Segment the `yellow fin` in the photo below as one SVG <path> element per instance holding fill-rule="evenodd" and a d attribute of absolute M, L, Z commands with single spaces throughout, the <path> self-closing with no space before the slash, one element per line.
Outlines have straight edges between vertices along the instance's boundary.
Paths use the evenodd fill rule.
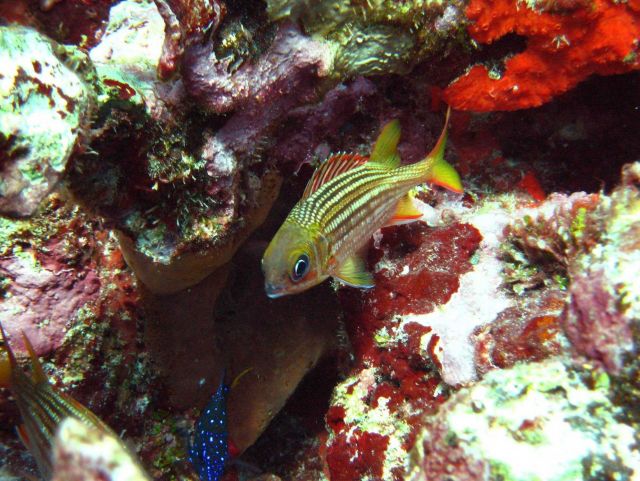
<path fill-rule="evenodd" d="M 402 224 L 414 221 L 420 219 L 423 215 L 421 211 L 415 206 L 411 193 L 407 193 L 403 198 L 401 198 L 397 205 L 394 216 L 384 225 L 386 226 Z"/>
<path fill-rule="evenodd" d="M 375 284 L 372 275 L 366 270 L 364 262 L 359 256 L 352 256 L 343 263 L 339 268 L 339 272 L 334 276 L 344 283 L 350 286 L 360 288 L 372 288 Z"/>
<path fill-rule="evenodd" d="M 30 341 L 24 332 L 22 332 L 23 339 L 27 350 L 29 354 L 32 364 L 32 377 L 33 381 L 37 384 L 44 383 L 42 382 L 48 383 L 47 377 L 40 362 Z"/>
<path fill-rule="evenodd" d="M 389 122 L 384 126 L 375 143 L 371 153 L 369 162 L 389 170 L 399 167 L 400 163 L 400 158 L 397 152 L 397 147 L 400 137 L 401 131 L 400 122 L 396 119 Z"/>
<path fill-rule="evenodd" d="M 463 189 L 459 175 L 455 169 L 444 159 L 444 155 L 447 137 L 447 132 L 451 109 L 452 108 L 448 107 L 444 126 L 438 141 L 435 146 L 427 157 L 427 159 L 432 159 L 432 166 L 426 180 L 432 183 L 436 184 L 455 192 L 462 193 Z"/>
<path fill-rule="evenodd" d="M 10 347 L 2 325 L 0 322 L 0 333 L 1 337 L 0 342 L 0 387 L 4 387 L 6 388 L 10 387 L 12 378 L 12 372 L 16 365 L 15 357 Z"/>
<path fill-rule="evenodd" d="M 253 370 L 253 366 L 245 369 L 237 375 L 236 376 L 233 380 L 230 385 L 230 389 L 233 389 L 238 383 L 242 377 L 243 377 L 251 371 Z"/>
<path fill-rule="evenodd" d="M 447 162 L 443 159 L 442 159 L 433 165 L 429 179 L 430 182 L 457 193 L 462 193 L 464 192 L 460 177 L 456 170 Z"/>

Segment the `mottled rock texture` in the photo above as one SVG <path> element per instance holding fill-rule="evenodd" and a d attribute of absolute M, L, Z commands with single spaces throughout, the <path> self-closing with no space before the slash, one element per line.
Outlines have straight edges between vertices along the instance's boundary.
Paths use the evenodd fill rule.
<path fill-rule="evenodd" d="M 150 479 L 145 473 L 120 440 L 93 427 L 85 425 L 72 418 L 68 418 L 61 423 L 56 438 L 53 456 L 54 460 L 54 466 L 53 481 L 144 481 Z"/>
<path fill-rule="evenodd" d="M 2 71 L 0 79 L 0 208 L 6 217 L 0 220 L 0 314 L 21 363 L 25 359 L 19 331 L 29 334 L 52 382 L 88 406 L 134 443 L 146 471 L 155 479 L 196 479 L 185 452 L 194 422 L 225 371 L 231 378 L 249 368 L 229 395 L 230 454 L 258 467 L 230 466 L 226 478 L 319 480 L 498 479 L 510 480 L 633 479 L 637 474 L 639 308 L 638 282 L 638 183 L 640 82 L 637 72 L 638 1 L 383 1 L 56 0 L 0 2 Z M 416 191 L 424 217 L 419 223 L 381 229 L 366 247 L 367 264 L 377 283 L 367 292 L 328 283 L 299 296 L 270 300 L 264 295 L 259 261 L 263 248 L 300 195 L 314 167 L 333 152 L 368 153 L 380 127 L 396 117 L 403 126 L 399 152 L 403 163 L 416 162 L 432 149 L 441 128 L 447 102 L 454 107 L 445 157 L 461 174 L 466 193 L 458 196 L 421 185 Z M 7 391 L 0 392 L 0 474 L 19 474 L 33 466 L 12 433 L 20 418 Z"/>
<path fill-rule="evenodd" d="M 32 29 L 19 26 L 1 26 L 0 31 L 0 62 L 3 66 L 3 74 L 0 80 L 0 172 L 2 180 L 0 184 L 0 213 L 5 215 L 24 216 L 33 214 L 41 200 L 55 188 L 67 167 L 68 161 L 73 153 L 84 149 L 88 140 L 87 126 L 90 118 L 93 93 L 84 80 L 75 70 L 87 60 L 86 55 L 73 47 L 64 47 Z"/>

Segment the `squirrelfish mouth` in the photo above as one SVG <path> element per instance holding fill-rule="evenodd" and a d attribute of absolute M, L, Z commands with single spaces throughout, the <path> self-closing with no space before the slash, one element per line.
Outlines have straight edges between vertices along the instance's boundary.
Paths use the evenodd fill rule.
<path fill-rule="evenodd" d="M 281 297 L 285 295 L 284 289 L 281 287 L 275 286 L 269 283 L 265 284 L 265 290 L 266 294 L 269 298 L 273 299 Z"/>

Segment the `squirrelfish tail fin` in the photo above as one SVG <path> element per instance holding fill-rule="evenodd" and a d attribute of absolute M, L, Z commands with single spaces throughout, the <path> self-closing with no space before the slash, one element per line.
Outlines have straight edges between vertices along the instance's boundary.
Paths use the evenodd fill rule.
<path fill-rule="evenodd" d="M 32 377 L 33 381 L 37 384 L 44 383 L 48 383 L 48 379 L 31 343 L 26 334 L 22 332 L 23 341 L 28 352 L 31 360 L 32 366 Z"/>
<path fill-rule="evenodd" d="M 0 333 L 1 337 L 0 342 L 0 387 L 4 387 L 6 388 L 10 387 L 11 383 L 13 369 L 17 367 L 15 356 L 9 344 L 2 324 L 0 322 Z"/>
<path fill-rule="evenodd" d="M 400 165 L 400 158 L 397 152 L 397 147 L 400 137 L 401 131 L 400 122 L 396 119 L 389 122 L 384 126 L 375 143 L 372 150 L 369 161 L 367 165 L 372 165 L 390 170 L 396 168 Z"/>
<path fill-rule="evenodd" d="M 444 127 L 436 144 L 432 150 L 424 160 L 429 167 L 426 179 L 430 182 L 443 187 L 454 192 L 463 193 L 463 187 L 458 173 L 444 158 L 447 136 L 447 132 L 451 108 L 448 106 Z"/>

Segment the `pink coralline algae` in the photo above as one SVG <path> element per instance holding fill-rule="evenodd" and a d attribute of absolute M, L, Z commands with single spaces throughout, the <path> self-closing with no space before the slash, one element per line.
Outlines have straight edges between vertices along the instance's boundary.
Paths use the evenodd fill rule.
<path fill-rule="evenodd" d="M 608 399 L 608 379 L 592 369 L 575 370 L 565 366 L 555 358 L 539 363 L 517 365 L 511 369 L 494 371 L 473 387 L 466 388 L 453 395 L 430 420 L 417 444 L 414 459 L 405 479 L 420 481 L 445 481 L 453 479 L 464 481 L 487 481 L 497 479 L 523 480 L 602 479 L 627 476 L 640 468 L 637 446 L 634 441 L 634 429 L 617 419 L 622 410 Z M 540 458 L 531 455 L 514 456 L 518 453 L 544 453 L 547 462 L 540 462 Z M 584 477 L 574 474 L 586 471 Z M 597 416 L 592 415 L 594 408 L 599 412 Z"/>
<path fill-rule="evenodd" d="M 362 359 L 371 359 L 378 355 L 371 335 L 395 315 L 418 314 L 432 311 L 438 305 L 446 303 L 459 286 L 459 276 L 471 267 L 468 260 L 478 245 L 480 238 L 478 231 L 471 225 L 462 224 L 431 230 L 423 223 L 416 223 L 408 226 L 386 228 L 370 253 L 370 264 L 375 270 L 376 287 L 369 291 L 346 289 L 339 291 L 347 316 L 347 327 L 356 355 Z"/>
<path fill-rule="evenodd" d="M 290 111 L 287 117 L 286 125 L 290 127 L 277 135 L 276 145 L 269 150 L 269 154 L 275 158 L 285 171 L 290 170 L 297 172 L 303 164 L 312 162 L 315 158 L 329 155 L 330 149 L 328 145 L 323 143 L 328 136 L 337 135 L 344 124 L 359 111 L 369 98 L 374 98 L 377 91 L 376 86 L 370 81 L 363 77 L 358 77 L 352 82 L 340 84 L 327 92 L 320 103 L 301 106 Z"/>
<path fill-rule="evenodd" d="M 620 373 L 626 363 L 630 363 L 638 348 L 633 339 L 633 333 L 638 330 L 640 296 L 636 275 L 640 259 L 638 255 L 640 235 L 638 217 L 640 206 L 640 193 L 637 186 L 640 178 L 640 163 L 624 166 L 621 185 L 609 196 L 603 196 L 595 210 L 583 212 L 576 233 L 585 247 L 568 266 L 572 281 L 569 287 L 570 297 L 564 316 L 565 329 L 569 338 L 578 351 L 593 360 L 602 363 L 609 372 Z"/>
<path fill-rule="evenodd" d="M 184 81 L 188 92 L 206 108 L 218 113 L 237 110 L 224 126 L 212 135 L 205 134 L 205 142 L 201 154 L 206 164 L 206 170 L 211 179 L 208 194 L 221 196 L 235 213 L 238 208 L 238 201 L 233 194 L 238 191 L 237 186 L 240 181 L 239 170 L 245 170 L 250 165 L 258 162 L 262 144 L 267 143 L 275 125 L 284 119 L 291 110 L 315 99 L 315 82 L 318 76 L 326 75 L 327 59 L 325 47 L 307 38 L 294 25 L 284 24 L 280 28 L 269 50 L 254 64 L 245 64 L 233 73 L 228 73 L 228 65 L 215 59 L 214 52 L 208 56 L 203 52 L 192 50 L 186 54 Z"/>
<path fill-rule="evenodd" d="M 357 428 L 352 431 L 348 437 L 332 443 L 328 450 L 329 468 L 330 479 L 334 481 L 348 481 L 353 480 L 355 475 L 358 479 L 370 478 L 375 479 L 381 479 L 383 474 L 383 466 L 384 454 L 389 442 L 389 438 L 376 433 L 364 433 Z M 354 458 L 357 458 L 357 463 L 354 463 Z"/>
<path fill-rule="evenodd" d="M 154 395 L 149 384 L 152 380 L 139 352 L 137 324 L 140 319 L 139 298 L 133 276 L 126 268 L 113 238 L 101 226 L 76 207 L 69 206 L 57 195 L 48 199 L 37 218 L 13 223 L 10 227 L 3 222 L 0 269 L 2 276 L 2 296 L 0 304 L 5 329 L 19 360 L 26 356 L 21 333 L 28 335 L 38 355 L 43 356 L 51 382 L 83 403 L 111 425 L 126 425 L 131 435 L 138 433 L 142 426 L 130 422 L 146 410 L 148 396 Z M 18 422 L 14 414 L 6 418 L 11 426 Z M 5 404 L 8 393 L 1 392 L 0 404 Z"/>
<path fill-rule="evenodd" d="M 217 0 L 153 0 L 165 23 L 165 36 L 160 60 L 158 64 L 158 76 L 163 79 L 169 79 L 179 68 L 185 50 L 195 43 L 203 41 L 206 34 L 215 31 L 225 15 L 225 5 Z"/>
<path fill-rule="evenodd" d="M 23 351 L 20 331 L 25 332 L 40 355 L 47 355 L 60 346 L 69 320 L 73 318 L 78 310 L 97 299 L 101 283 L 96 270 L 97 266 L 89 257 L 93 247 L 92 233 L 76 218 L 70 217 L 78 214 L 70 212 L 64 230 L 51 232 L 46 240 L 24 236 L 20 245 L 16 244 L 0 258 L 0 273 L 4 280 L 4 297 L 0 305 L 0 312 L 5 320 L 3 324 L 13 345 Z"/>
<path fill-rule="evenodd" d="M 432 353 L 421 351 L 420 336 L 429 332 L 429 328 L 411 323 L 401 326 L 397 316 L 429 312 L 448 301 L 459 285 L 459 277 L 471 268 L 469 260 L 481 239 L 477 230 L 469 224 L 458 224 L 431 230 L 423 222 L 405 226 L 385 228 L 371 250 L 369 260 L 375 272 L 376 287 L 369 291 L 360 291 L 350 288 L 340 289 L 340 298 L 347 315 L 347 328 L 357 361 L 354 374 L 337 388 L 327 419 L 332 434 L 326 456 L 326 461 L 333 479 L 350 479 L 354 472 L 380 480 L 398 476 L 401 471 L 403 454 L 410 448 L 422 422 L 421 417 L 442 401 L 438 379 L 433 366 L 439 360 Z M 350 446 L 349 456 L 345 455 L 345 446 Z"/>
<path fill-rule="evenodd" d="M 206 52 L 206 47 L 194 47 L 185 54 L 184 81 L 187 90 L 192 97 L 201 103 L 202 107 L 216 113 L 226 112 L 242 107 L 261 105 L 288 96 L 300 97 L 311 84 L 313 78 L 327 76 L 330 60 L 329 52 L 327 47 L 303 35 L 295 25 L 284 23 L 279 29 L 269 49 L 254 63 L 247 62 L 234 72 L 230 72 L 230 59 L 219 60 L 213 51 Z"/>

